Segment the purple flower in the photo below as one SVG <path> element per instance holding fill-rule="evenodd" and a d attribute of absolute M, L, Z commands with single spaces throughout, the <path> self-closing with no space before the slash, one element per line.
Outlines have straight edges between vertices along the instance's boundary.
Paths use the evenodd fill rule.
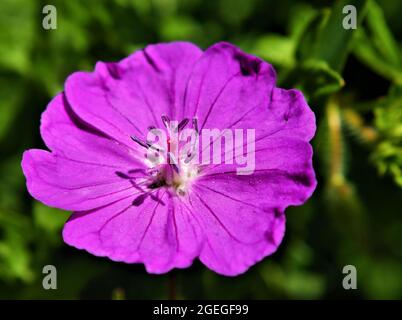
<path fill-rule="evenodd" d="M 22 165 L 30 195 L 47 205 L 74 212 L 63 228 L 63 236 L 65 243 L 97 255 L 128 263 L 143 263 L 149 273 L 164 273 L 174 268 L 186 268 L 197 257 L 209 268 L 223 275 L 237 275 L 246 271 L 249 267 L 275 251 L 283 238 L 285 227 L 284 209 L 291 205 L 301 205 L 310 197 L 316 185 L 312 162 L 312 148 L 309 142 L 315 132 L 315 119 L 302 94 L 296 90 L 286 90 L 275 87 L 275 72 L 271 65 L 227 43 L 217 43 L 203 52 L 189 42 L 150 45 L 117 63 L 98 62 L 94 72 L 77 72 L 68 77 L 63 91 L 50 102 L 41 119 L 41 135 L 50 151 L 30 150 L 24 153 Z M 245 174 L 238 174 L 239 164 L 235 161 L 218 164 L 193 164 L 191 150 L 174 157 L 169 151 L 182 149 L 182 142 L 170 139 L 171 132 L 181 132 L 186 128 L 193 128 L 197 133 L 204 129 L 255 129 L 255 169 Z M 168 139 L 159 150 L 147 140 L 147 133 L 154 128 L 162 128 L 167 134 Z M 151 150 L 160 160 L 164 155 L 172 160 L 164 163 L 149 159 L 147 155 Z M 171 121 L 177 121 L 178 125 L 169 127 Z"/>

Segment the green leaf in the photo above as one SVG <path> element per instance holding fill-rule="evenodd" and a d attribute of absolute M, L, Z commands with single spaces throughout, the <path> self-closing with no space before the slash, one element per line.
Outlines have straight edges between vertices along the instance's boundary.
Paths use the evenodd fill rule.
<path fill-rule="evenodd" d="M 14 79 L 10 76 L 6 77 L 0 77 L 0 134 L 0 142 L 5 134 L 7 133 L 12 126 L 13 122 L 19 111 L 21 107 L 21 100 L 22 96 L 14 93 L 22 90 L 22 86 L 21 82 Z"/>
<path fill-rule="evenodd" d="M 381 56 L 372 43 L 369 37 L 362 31 L 358 31 L 356 39 L 354 43 L 353 52 L 359 60 L 370 68 L 376 73 L 398 85 L 402 85 L 402 70 L 388 62 Z"/>
<path fill-rule="evenodd" d="M 193 20 L 188 17 L 184 16 L 169 16 L 165 19 L 161 25 L 160 32 L 161 36 L 164 41 L 185 40 L 192 39 L 200 35 L 202 30 L 198 24 Z"/>
<path fill-rule="evenodd" d="M 354 5 L 357 11 L 358 27 L 365 14 L 365 8 L 367 1 L 365 0 L 341 0 L 336 2 L 336 5 L 332 8 L 331 13 L 318 35 L 314 46 L 311 51 L 311 56 L 313 59 L 326 61 L 331 68 L 338 71 L 342 69 L 348 55 L 355 30 L 347 30 L 342 27 L 342 22 L 345 16 L 342 11 L 343 7 L 347 5 Z"/>
<path fill-rule="evenodd" d="M 373 0 L 368 2 L 367 18 L 367 23 L 371 32 L 370 38 L 374 44 L 376 48 L 383 58 L 389 63 L 394 66 L 400 66 L 401 62 L 400 55 L 397 43 L 389 29 L 382 10 L 380 6 Z"/>
<path fill-rule="evenodd" d="M 252 52 L 257 55 L 271 63 L 277 66 L 286 67 L 292 67 L 295 62 L 294 54 L 295 48 L 295 40 L 287 37 L 275 34 L 270 34 L 263 36 L 258 39 Z"/>
<path fill-rule="evenodd" d="M 10 281 L 18 279 L 28 282 L 33 280 L 33 274 L 30 268 L 31 261 L 31 257 L 28 245 L 30 238 L 30 229 L 29 220 L 24 216 L 16 212 L 0 208 L 0 234 L 4 235 L 0 239 L 0 278 Z"/>
<path fill-rule="evenodd" d="M 298 86 L 308 95 L 315 98 L 320 96 L 327 95 L 339 91 L 344 85 L 344 81 L 341 75 L 330 67 L 327 62 L 322 60 L 318 60 L 310 59 L 301 64 L 297 72 L 304 76 L 300 77 L 300 80 Z"/>
<path fill-rule="evenodd" d="M 380 174 L 388 174 L 392 176 L 396 184 L 402 187 L 402 96 L 397 97 L 390 97 L 382 102 L 374 112 L 375 117 L 374 122 L 376 128 L 379 133 L 379 142 L 376 146 L 371 155 L 371 159 L 376 165 Z"/>
<path fill-rule="evenodd" d="M 303 4 L 292 7 L 292 11 L 290 19 L 289 29 L 289 33 L 291 38 L 299 41 L 303 35 L 310 24 L 317 18 L 319 14 L 318 10 L 314 9 L 310 5 Z"/>
<path fill-rule="evenodd" d="M 398 86 L 402 86 L 402 70 L 401 59 L 398 45 L 387 25 L 383 12 L 379 5 L 374 1 L 369 1 L 367 13 L 367 30 L 360 30 L 357 32 L 355 41 L 353 45 L 353 52 L 359 60 L 381 76 L 389 80 Z"/>
<path fill-rule="evenodd" d="M 34 218 L 35 225 L 47 232 L 52 233 L 58 233 L 68 218 L 70 213 L 57 209 L 49 207 L 39 202 L 35 201 L 33 210 Z"/>
<path fill-rule="evenodd" d="M 22 191 L 25 190 L 25 185 L 20 163 L 21 157 L 18 153 L 18 155 L 12 156 L 6 159 L 2 159 L 2 162 L 0 162 L 0 209 L 17 211 L 20 212 L 22 211 L 24 207 L 22 202 L 23 196 Z"/>
<path fill-rule="evenodd" d="M 388 27 L 381 9 L 376 2 L 369 0 L 367 14 L 367 18 L 368 30 L 358 30 L 355 41 L 353 45 L 353 52 L 360 61 L 365 64 L 375 72 L 385 78 L 402 87 L 402 71 L 400 55 L 397 43 Z"/>
<path fill-rule="evenodd" d="M 35 1 L 13 0 L 1 0 L 0 19 L 0 67 L 9 70 L 21 72 L 27 72 L 30 65 L 30 49 L 31 49 L 35 33 L 35 19 L 38 19 L 38 25 L 40 21 L 35 14 L 36 8 Z"/>
<path fill-rule="evenodd" d="M 260 272 L 263 280 L 268 288 L 274 288 L 283 294 L 285 298 L 298 299 L 314 299 L 322 295 L 325 287 L 324 277 L 315 273 L 306 271 L 301 268 L 296 268 L 289 266 L 286 269 L 275 264 L 271 263 L 270 264 L 266 264 L 261 267 Z"/>

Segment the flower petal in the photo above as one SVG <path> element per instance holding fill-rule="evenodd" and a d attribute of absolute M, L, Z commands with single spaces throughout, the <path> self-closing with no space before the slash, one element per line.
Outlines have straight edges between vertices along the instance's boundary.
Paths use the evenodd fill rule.
<path fill-rule="evenodd" d="M 224 164 L 210 165 L 204 169 L 195 184 L 206 184 L 215 185 L 228 182 L 228 187 L 232 194 L 242 193 L 246 192 L 253 196 L 249 201 L 251 202 L 255 201 L 254 195 L 264 197 L 265 201 L 269 202 L 271 206 L 285 208 L 290 205 L 299 205 L 305 202 L 312 194 L 317 184 L 314 171 L 312 165 L 312 148 L 309 143 L 295 138 L 279 137 L 266 138 L 263 145 L 257 143 L 255 153 L 249 153 L 250 159 L 255 163 L 255 167 L 250 166 L 248 170 L 244 165 L 238 165 L 237 160 L 234 156 L 233 164 Z M 244 185 L 244 188 L 237 189 L 235 184 Z M 239 174 L 238 169 L 245 170 Z"/>
<path fill-rule="evenodd" d="M 131 135 L 145 136 L 149 126 L 163 127 L 160 119 L 163 114 L 174 118 L 174 110 L 182 103 L 187 81 L 194 64 L 202 54 L 199 48 L 191 44 L 183 42 L 165 44 L 151 45 L 142 50 L 136 52 L 132 55 L 119 63 L 98 63 L 94 72 L 76 72 L 67 79 L 65 87 L 67 99 L 75 113 L 84 121 L 92 125 L 106 134 L 128 146 L 132 145 Z"/>
<path fill-rule="evenodd" d="M 180 268 L 188 267 L 199 253 L 202 240 L 202 233 L 197 224 L 190 220 L 185 210 L 179 205 L 174 206 L 169 195 L 165 191 L 161 191 L 153 197 L 147 197 L 140 206 L 133 206 L 132 201 L 126 199 L 112 204 L 108 206 L 87 212 L 76 212 L 65 225 L 63 232 L 63 237 L 65 242 L 80 249 L 84 249 L 97 256 L 106 256 L 113 260 L 129 263 L 144 263 L 148 273 L 164 273 L 175 267 Z"/>
<path fill-rule="evenodd" d="M 280 135 L 294 137 L 309 141 L 315 133 L 315 118 L 301 93 L 296 90 L 286 90 L 275 87 L 276 77 L 275 72 L 271 65 L 256 57 L 244 53 L 236 47 L 227 43 L 218 43 L 207 49 L 194 67 L 188 86 L 187 94 L 183 114 L 188 117 L 197 116 L 201 128 L 236 129 L 255 129 L 257 141 L 273 135 Z"/>
<path fill-rule="evenodd" d="M 195 65 L 188 84 L 187 93 L 183 113 L 191 117 L 197 115 L 201 128 L 228 128 L 242 117 L 256 108 L 267 108 L 271 92 L 275 84 L 275 73 L 272 66 L 258 58 L 244 53 L 236 47 L 228 43 L 221 42 L 212 46 L 205 51 L 203 55 Z"/>
<path fill-rule="evenodd" d="M 27 187 L 30 194 L 38 200 L 49 206 L 55 207 L 66 210 L 86 210 L 99 207 L 120 199 L 132 196 L 139 191 L 134 188 L 131 180 L 119 177 L 120 167 L 111 165 L 105 165 L 64 158 L 42 150 L 29 150 L 24 153 L 22 163 L 23 172 L 27 180 Z"/>
<path fill-rule="evenodd" d="M 246 193 L 233 193 L 230 189 L 231 183 L 227 181 L 214 184 L 215 180 L 210 184 L 198 184 L 189 196 L 189 202 L 203 228 L 206 240 L 200 255 L 200 260 L 208 267 L 218 273 L 229 276 L 233 276 L 243 273 L 252 265 L 276 251 L 283 238 L 285 227 L 285 217 L 282 209 L 273 207 L 263 201 L 264 197 L 254 198 L 254 203 L 248 200 L 250 188 L 242 183 L 235 184 L 234 188 L 241 189 Z"/>
<path fill-rule="evenodd" d="M 133 169 L 133 167 L 140 168 L 145 168 L 143 160 L 143 155 L 136 152 L 115 141 L 110 139 L 94 129 L 83 124 L 79 120 L 74 114 L 65 97 L 63 92 L 54 98 L 49 104 L 41 119 L 41 135 L 47 146 L 54 154 L 65 158 L 116 167 L 126 170 L 128 168 Z"/>
<path fill-rule="evenodd" d="M 280 137 L 269 137 L 262 148 L 256 150 L 255 167 L 253 174 L 247 175 L 237 175 L 238 164 L 224 164 L 207 167 L 193 184 L 190 194 L 190 206 L 202 222 L 204 232 L 207 240 L 200 257 L 201 261 L 216 272 L 227 275 L 236 275 L 245 271 L 252 265 L 268 255 L 272 254 L 279 245 L 283 236 L 285 220 L 284 211 L 289 205 L 299 205 L 303 203 L 310 197 L 316 186 L 316 180 L 312 165 L 312 149 L 309 143 L 296 138 Z"/>

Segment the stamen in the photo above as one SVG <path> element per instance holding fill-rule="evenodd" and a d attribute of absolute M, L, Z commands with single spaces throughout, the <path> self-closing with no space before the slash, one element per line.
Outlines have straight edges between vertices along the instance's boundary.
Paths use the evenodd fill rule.
<path fill-rule="evenodd" d="M 151 148 L 152 149 L 158 152 L 163 151 L 163 148 L 159 146 L 160 147 L 157 147 L 148 142 L 142 140 L 135 136 L 130 136 L 130 137 L 133 141 L 137 143 L 141 146 L 147 149 Z"/>
<path fill-rule="evenodd" d="M 164 115 L 160 117 L 162 118 L 161 119 L 163 123 L 167 130 L 168 128 L 169 130 L 169 125 L 170 121 L 169 117 L 165 115 Z"/>
<path fill-rule="evenodd" d="M 179 169 L 177 165 L 177 161 L 175 157 L 172 152 L 169 152 L 167 153 L 168 157 L 168 161 L 169 165 L 171 165 L 176 172 L 179 173 Z"/>
<path fill-rule="evenodd" d="M 199 134 L 198 123 L 198 122 L 197 118 L 193 118 L 192 120 L 192 124 L 197 134 Z"/>
<path fill-rule="evenodd" d="M 188 151 L 188 152 L 184 161 L 184 163 L 188 163 L 194 158 L 196 154 L 195 149 L 197 144 L 195 142 L 192 147 L 192 151 Z M 197 136 L 199 135 L 198 122 L 197 118 L 193 118 L 192 120 L 192 124 L 197 134 Z"/>
<path fill-rule="evenodd" d="M 187 188 L 191 181 L 197 174 L 196 167 L 184 165 L 182 156 L 178 159 L 181 144 L 177 134 L 187 126 L 191 120 L 192 126 L 197 135 L 199 135 L 199 130 L 197 118 L 184 118 L 173 128 L 170 120 L 168 116 L 162 115 L 160 119 L 167 130 L 166 143 L 165 148 L 159 146 L 158 144 L 154 145 L 146 139 L 143 139 L 136 136 L 130 136 L 133 141 L 144 148 L 156 150 L 155 157 L 160 157 L 159 152 L 163 152 L 163 161 L 158 161 L 162 158 L 155 159 L 151 156 L 146 163 L 149 167 L 146 171 L 148 177 L 138 182 L 134 181 L 133 184 L 137 189 L 144 192 L 143 187 L 150 191 L 164 187 L 174 190 L 178 196 L 182 196 L 186 194 Z M 196 148 L 198 144 L 195 142 L 187 152 L 184 162 L 186 164 L 190 162 L 197 154 Z M 141 205 L 146 195 L 137 198 L 132 205 Z M 148 126 L 148 131 L 156 130 L 156 126 Z M 129 178 L 129 176 L 118 174 L 121 178 Z"/>
<path fill-rule="evenodd" d="M 172 168 L 174 169 L 177 174 L 181 173 L 179 171 L 179 170 L 178 166 L 175 164 L 171 164 Z"/>
<path fill-rule="evenodd" d="M 191 152 L 187 153 L 187 156 L 185 160 L 184 159 L 184 163 L 188 164 L 186 163 L 188 163 L 195 157 L 196 153 L 192 153 Z"/>
<path fill-rule="evenodd" d="M 130 136 L 132 140 L 141 146 L 148 149 L 149 148 L 152 146 L 147 142 L 142 140 L 135 136 Z"/>
<path fill-rule="evenodd" d="M 157 175 L 159 173 L 159 169 L 155 168 L 149 168 L 148 170 L 147 168 L 147 173 L 150 175 Z"/>
<path fill-rule="evenodd" d="M 190 119 L 186 118 L 182 120 L 178 125 L 175 131 L 176 132 L 180 131 L 181 130 L 188 124 L 189 120 Z"/>

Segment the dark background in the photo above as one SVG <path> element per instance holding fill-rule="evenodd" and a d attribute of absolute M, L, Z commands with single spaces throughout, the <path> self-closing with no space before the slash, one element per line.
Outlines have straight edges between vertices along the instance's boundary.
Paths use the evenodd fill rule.
<path fill-rule="evenodd" d="M 402 209 L 402 50 L 402 0 L 373 1 L 221 0 L 212 1 L 190 0 L 116 0 L 58 1 L 0 0 L 0 298 L 28 299 L 32 298 L 49 299 L 103 298 L 107 299 L 166 298 L 173 295 L 177 298 L 320 299 L 326 298 L 369 299 L 402 299 Z M 20 165 L 22 152 L 30 148 L 45 148 L 39 134 L 40 116 L 50 99 L 63 88 L 63 82 L 69 74 L 77 70 L 91 70 L 98 60 L 115 61 L 150 43 L 188 39 L 203 48 L 222 40 L 230 41 L 250 53 L 256 54 L 274 65 L 278 74 L 278 85 L 285 88 L 297 87 L 303 91 L 317 117 L 318 130 L 313 142 L 315 152 L 314 163 L 318 178 L 318 187 L 312 198 L 304 206 L 287 209 L 287 232 L 279 250 L 241 276 L 230 278 L 217 275 L 196 261 L 191 268 L 160 276 L 146 274 L 143 265 L 127 265 L 95 257 L 65 245 L 62 241 L 60 231 L 69 213 L 49 208 L 33 200 L 27 192 Z M 49 264 L 56 266 L 58 271 L 58 289 L 45 291 L 42 287 L 42 267 Z M 42 29 L 42 9 L 48 3 L 57 7 L 57 30 Z M 352 3 L 357 9 L 358 26 L 356 30 L 344 30 L 342 7 Z M 357 270 L 357 290 L 344 290 L 342 286 L 344 265 L 354 265 Z"/>

